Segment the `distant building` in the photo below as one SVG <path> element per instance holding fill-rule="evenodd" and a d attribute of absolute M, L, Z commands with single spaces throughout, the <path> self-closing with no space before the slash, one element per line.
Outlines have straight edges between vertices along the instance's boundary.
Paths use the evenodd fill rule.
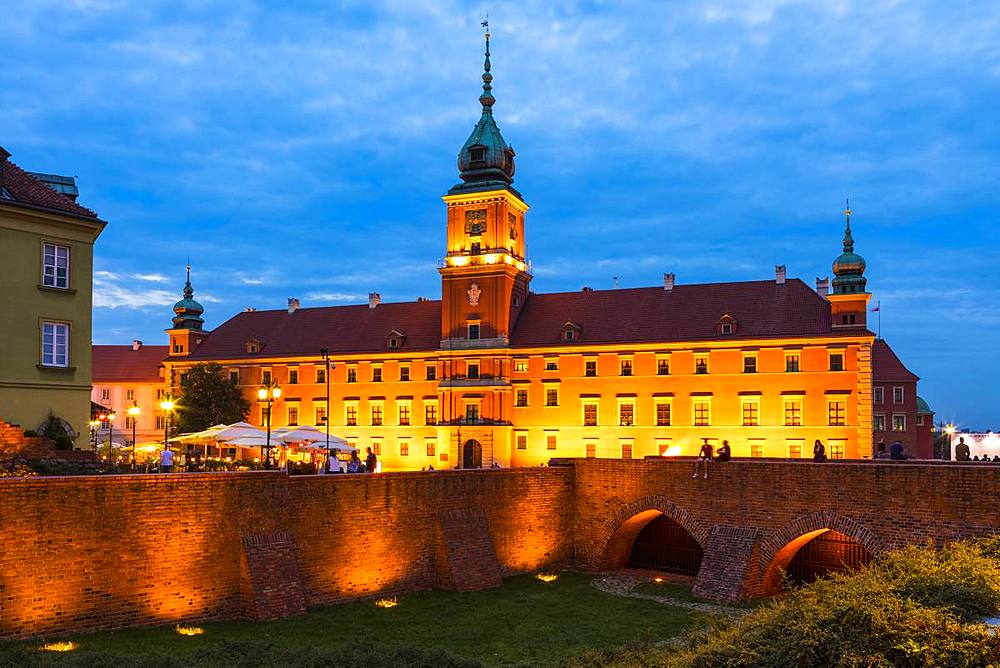
<path fill-rule="evenodd" d="M 165 427 L 165 416 L 158 406 L 168 393 L 165 381 L 163 360 L 168 354 L 168 345 L 148 346 L 137 340 L 130 345 L 93 345 L 93 386 L 91 401 L 115 413 L 113 443 L 127 445 L 132 445 L 132 420 L 135 419 L 135 432 L 136 442 L 162 441 Z M 100 443 L 107 443 L 109 427 L 105 421 L 100 425 L 96 441 Z M 131 407 L 136 407 L 140 410 L 137 417 L 128 415 Z"/>
<path fill-rule="evenodd" d="M 0 420 L 20 425 L 24 430 L 37 430 L 50 414 L 58 418 L 80 447 L 87 444 L 91 383 L 91 329 L 93 246 L 106 224 L 96 214 L 10 162 L 8 152 L 0 148 L 0 265 L 4 269 L 0 295 L 0 339 L 3 349 L 0 358 Z"/>
<path fill-rule="evenodd" d="M 873 342 L 873 431 L 875 442 L 884 441 L 887 448 L 896 440 L 900 441 L 908 455 L 923 459 L 933 458 L 933 413 L 926 402 L 916 394 L 918 377 L 906 368 L 885 340 L 878 339 Z"/>

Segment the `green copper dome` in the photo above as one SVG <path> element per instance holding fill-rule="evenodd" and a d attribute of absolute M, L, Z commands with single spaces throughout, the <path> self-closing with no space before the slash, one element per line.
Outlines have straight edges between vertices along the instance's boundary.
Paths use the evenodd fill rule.
<path fill-rule="evenodd" d="M 933 414 L 933 412 L 930 408 L 928 403 L 921 397 L 917 395 L 916 402 L 916 412 L 919 414 Z"/>
<path fill-rule="evenodd" d="M 489 32 L 487 32 L 483 82 L 483 92 L 479 99 L 482 106 L 482 116 L 458 154 L 458 166 L 462 182 L 450 189 L 449 194 L 509 187 L 513 180 L 515 170 L 514 151 L 504 140 L 493 116 L 492 110 L 495 100 L 492 91 L 492 80 L 489 44 Z"/>
<path fill-rule="evenodd" d="M 832 269 L 835 276 L 833 280 L 833 294 L 865 293 L 867 279 L 863 276 L 867 265 L 864 258 L 854 252 L 854 243 L 850 226 L 850 208 L 845 211 L 847 217 L 845 233 L 843 240 L 843 253 L 834 261 Z"/>
<path fill-rule="evenodd" d="M 190 279 L 190 265 L 187 268 L 187 278 L 183 292 L 183 297 L 180 301 L 176 302 L 173 308 L 175 315 L 172 320 L 174 329 L 188 329 L 201 330 L 203 326 L 204 321 L 201 316 L 204 312 L 203 306 L 193 298 L 193 289 Z"/>

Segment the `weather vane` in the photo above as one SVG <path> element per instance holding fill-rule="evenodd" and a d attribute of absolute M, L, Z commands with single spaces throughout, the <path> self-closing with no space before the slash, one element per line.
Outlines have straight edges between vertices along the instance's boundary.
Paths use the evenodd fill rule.
<path fill-rule="evenodd" d="M 845 213 L 846 219 L 849 224 L 850 221 L 851 211 L 849 203 L 849 198 L 848 198 L 844 201 L 846 201 L 846 206 Z"/>

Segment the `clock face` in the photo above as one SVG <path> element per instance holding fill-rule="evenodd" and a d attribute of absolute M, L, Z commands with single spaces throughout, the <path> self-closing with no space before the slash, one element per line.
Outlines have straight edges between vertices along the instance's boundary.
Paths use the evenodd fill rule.
<path fill-rule="evenodd" d="M 486 231 L 487 223 L 487 213 L 485 209 L 467 210 L 465 213 L 465 225 L 467 234 L 476 235 L 481 235 Z"/>

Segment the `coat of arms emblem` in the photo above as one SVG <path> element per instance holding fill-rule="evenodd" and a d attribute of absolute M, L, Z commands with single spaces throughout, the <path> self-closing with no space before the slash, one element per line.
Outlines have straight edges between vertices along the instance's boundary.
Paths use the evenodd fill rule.
<path fill-rule="evenodd" d="M 469 304 L 472 306 L 478 306 L 481 294 L 481 290 L 476 282 L 472 283 L 467 292 Z"/>

